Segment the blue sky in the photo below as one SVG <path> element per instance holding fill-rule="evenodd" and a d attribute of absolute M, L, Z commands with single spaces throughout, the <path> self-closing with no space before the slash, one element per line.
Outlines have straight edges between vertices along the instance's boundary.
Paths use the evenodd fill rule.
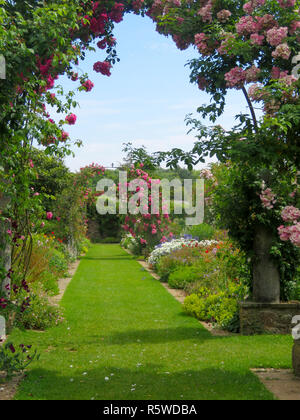
<path fill-rule="evenodd" d="M 189 83 L 189 68 L 184 66 L 188 60 L 197 56 L 196 50 L 192 48 L 185 51 L 178 50 L 171 38 L 167 38 L 157 33 L 153 22 L 148 18 L 128 14 L 122 23 L 116 25 L 114 34 L 118 41 L 117 50 L 121 62 L 116 64 L 110 78 L 93 72 L 93 62 L 105 60 L 105 51 L 99 50 L 95 53 L 89 53 L 86 60 L 79 65 L 79 72 L 88 72 L 95 86 L 91 93 L 78 93 L 76 97 L 80 104 L 80 108 L 76 108 L 75 113 L 78 117 L 76 125 L 68 128 L 71 138 L 83 140 L 84 147 L 79 149 L 74 147 L 76 158 L 66 158 L 66 164 L 73 170 L 77 170 L 82 166 L 95 162 L 107 166 L 121 162 L 123 157 L 122 146 L 123 142 L 132 142 L 134 146 L 145 145 L 150 152 L 171 150 L 174 146 L 190 151 L 195 140 L 193 134 L 187 135 L 188 130 L 184 122 L 185 116 L 190 113 L 195 113 L 198 106 L 209 101 L 209 96 L 199 90 L 197 86 Z M 228 95 L 228 103 L 225 114 L 218 122 L 225 128 L 230 128 L 234 122 L 233 116 L 242 111 L 246 111 L 246 104 L 240 93 L 233 91 Z M 71 82 L 61 78 L 60 82 L 67 90 Z"/>

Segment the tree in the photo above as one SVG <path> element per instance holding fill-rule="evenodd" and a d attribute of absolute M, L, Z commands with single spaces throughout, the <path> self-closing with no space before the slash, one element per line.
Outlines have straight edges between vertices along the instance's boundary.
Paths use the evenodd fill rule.
<path fill-rule="evenodd" d="M 253 274 L 253 293 L 255 301 L 278 302 L 280 298 L 280 274 L 282 290 L 295 271 L 295 267 L 300 258 L 296 247 L 300 233 L 299 216 L 294 210 L 296 226 L 288 229 L 294 246 L 280 242 L 277 229 L 281 221 L 281 214 L 286 205 L 296 208 L 299 203 L 298 178 L 297 170 L 299 166 L 300 110 L 298 65 L 296 68 L 300 35 L 299 0 L 260 0 L 242 1 L 220 0 L 171 2 L 157 0 L 149 12 L 158 25 L 158 30 L 165 35 L 171 34 L 178 47 L 184 49 L 193 44 L 200 54 L 199 58 L 190 61 L 191 80 L 212 97 L 212 104 L 200 106 L 198 111 L 203 118 L 208 117 L 213 123 L 223 113 L 228 89 L 236 89 L 244 94 L 250 115 L 237 115 L 239 124 L 227 133 L 221 126 L 206 127 L 199 121 L 188 116 L 187 123 L 197 131 L 199 140 L 191 152 L 187 154 L 181 151 L 170 151 L 167 162 L 171 166 L 183 161 L 191 165 L 205 160 L 207 156 L 215 156 L 222 162 L 231 162 L 229 183 L 222 188 L 216 205 L 225 226 L 252 258 Z M 258 119 L 256 111 L 258 105 L 264 116 Z M 281 225 L 281 238 L 287 238 L 286 233 Z M 238 197 L 239 207 L 235 204 Z"/>

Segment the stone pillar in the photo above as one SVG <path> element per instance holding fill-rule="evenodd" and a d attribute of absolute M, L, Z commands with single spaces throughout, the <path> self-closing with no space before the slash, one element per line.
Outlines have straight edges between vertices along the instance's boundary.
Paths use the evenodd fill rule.
<path fill-rule="evenodd" d="M 6 337 L 6 321 L 4 317 L 2 316 L 0 316 L 0 344 L 5 341 Z"/>
<path fill-rule="evenodd" d="M 263 303 L 280 303 L 280 276 L 278 267 L 270 254 L 270 251 L 274 238 L 272 233 L 265 225 L 259 224 L 256 229 L 254 241 L 254 255 L 255 253 L 253 268 L 253 298 L 254 302 Z"/>
<path fill-rule="evenodd" d="M 292 354 L 293 362 L 293 366 L 294 372 L 296 376 L 300 377 L 300 340 L 296 340 L 294 341 L 293 352 L 293 356 Z"/>

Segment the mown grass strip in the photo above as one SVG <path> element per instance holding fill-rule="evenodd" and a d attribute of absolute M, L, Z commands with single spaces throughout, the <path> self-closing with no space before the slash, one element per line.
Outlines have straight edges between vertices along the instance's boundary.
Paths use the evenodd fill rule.
<path fill-rule="evenodd" d="M 33 363 L 27 377 L 20 386 L 15 399 L 64 400 L 204 400 L 227 399 L 239 400 L 270 399 L 274 398 L 248 369 L 257 367 L 290 368 L 292 339 L 287 336 L 229 337 L 214 337 L 194 319 L 187 316 L 182 312 L 181 305 L 148 273 L 129 255 L 117 245 L 94 245 L 81 263 L 61 302 L 65 312 L 65 322 L 60 326 L 41 333 L 15 330 L 10 338 L 15 342 L 30 344 L 39 349 L 41 356 L 39 361 Z"/>

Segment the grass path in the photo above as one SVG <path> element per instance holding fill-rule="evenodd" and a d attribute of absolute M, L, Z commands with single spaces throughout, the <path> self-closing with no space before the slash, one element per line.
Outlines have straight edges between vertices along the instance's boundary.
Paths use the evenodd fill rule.
<path fill-rule="evenodd" d="M 82 260 L 76 273 L 65 294 L 61 304 L 64 308 L 66 321 L 58 327 L 43 333 L 14 331 L 10 339 L 17 343 L 31 344 L 39 349 L 41 356 L 40 360 L 32 364 L 27 377 L 20 386 L 15 399 L 71 400 L 146 400 L 150 399 L 192 400 L 215 399 L 272 399 L 273 397 L 248 369 L 254 367 L 291 368 L 291 337 L 275 336 L 245 337 L 214 337 L 194 319 L 183 314 L 180 304 L 129 255 L 116 245 L 95 245 Z"/>

